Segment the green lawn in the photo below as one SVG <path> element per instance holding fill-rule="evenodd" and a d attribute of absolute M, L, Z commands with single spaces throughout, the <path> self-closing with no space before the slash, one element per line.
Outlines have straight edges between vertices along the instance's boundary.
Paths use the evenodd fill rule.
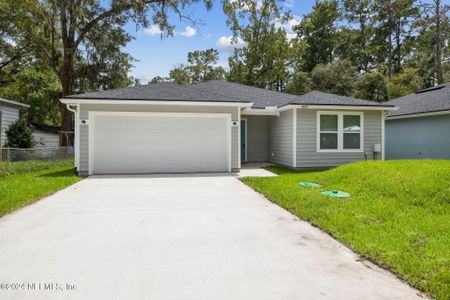
<path fill-rule="evenodd" d="M 0 216 L 4 215 L 33 202 L 45 196 L 55 192 L 80 180 L 82 178 L 77 176 L 76 177 L 72 162 L 68 164 L 67 162 L 64 164 L 57 164 L 39 171 L 27 172 L 8 176 L 0 177 Z"/>
<path fill-rule="evenodd" d="M 450 299 L 450 161 L 405 161 L 363 162 L 350 164 L 326 171 L 294 172 L 282 167 L 267 167 L 272 171 L 279 174 L 279 177 L 259 178 L 249 177 L 240 179 L 245 183 L 266 196 L 271 200 L 303 219 L 309 221 L 348 245 L 363 256 L 378 264 L 391 270 L 410 284 L 438 299 Z M 345 200 L 323 196 L 319 192 L 333 189 L 342 190 L 351 194 L 351 198 Z M 300 181 L 316 182 L 322 184 L 322 188 L 308 189 L 297 186 Z"/>

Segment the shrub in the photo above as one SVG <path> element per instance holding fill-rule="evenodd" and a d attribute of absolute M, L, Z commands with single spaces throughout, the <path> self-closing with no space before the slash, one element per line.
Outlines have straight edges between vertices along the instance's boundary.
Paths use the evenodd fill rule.
<path fill-rule="evenodd" d="M 32 134 L 32 130 L 28 126 L 25 120 L 21 119 L 12 124 L 6 132 L 8 140 L 7 146 L 13 148 L 29 148 L 33 147 L 34 143 Z"/>

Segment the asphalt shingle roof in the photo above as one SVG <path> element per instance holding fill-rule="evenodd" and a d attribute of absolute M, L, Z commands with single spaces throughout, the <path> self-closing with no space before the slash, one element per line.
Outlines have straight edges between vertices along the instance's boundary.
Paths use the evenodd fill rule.
<path fill-rule="evenodd" d="M 296 98 L 298 99 L 288 104 L 311 105 L 331 105 L 354 106 L 359 106 L 392 107 L 394 106 L 385 103 L 381 103 L 373 101 L 364 100 L 351 97 L 343 96 L 315 91 L 303 95 Z"/>
<path fill-rule="evenodd" d="M 207 93 L 200 90 L 191 89 L 188 85 L 180 85 L 173 83 L 150 83 L 146 85 L 101 91 L 91 92 L 67 96 L 66 98 L 75 99 L 82 99 L 127 100 L 143 100 L 156 101 L 160 100 L 167 101 L 185 101 L 228 102 L 249 102 L 248 100 L 236 99 L 231 97 Z"/>
<path fill-rule="evenodd" d="M 397 106 L 399 110 L 392 111 L 388 114 L 388 118 L 391 117 L 406 115 L 410 115 L 424 113 L 436 112 L 450 110 L 450 83 L 447 83 L 434 87 L 428 89 L 420 90 L 412 94 L 395 99 L 386 103 Z"/>
<path fill-rule="evenodd" d="M 95 92 L 91 92 L 77 95 L 72 95 L 65 98 L 80 99 L 99 99 L 122 100 L 152 100 L 175 101 L 237 102 L 254 103 L 253 108 L 278 107 L 290 104 L 307 105 L 331 105 L 354 106 L 373 106 L 377 107 L 392 106 L 387 104 L 341 96 L 319 92 L 313 92 L 300 96 L 263 89 L 219 80 L 213 80 L 201 83 L 188 85 L 178 85 L 174 83 L 152 83 L 145 85 L 134 87 Z"/>

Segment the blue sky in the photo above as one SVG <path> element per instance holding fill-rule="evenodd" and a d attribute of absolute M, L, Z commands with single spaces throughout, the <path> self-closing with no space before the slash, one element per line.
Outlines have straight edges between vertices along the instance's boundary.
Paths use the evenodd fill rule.
<path fill-rule="evenodd" d="M 137 30 L 135 24 L 130 23 L 126 26 L 126 30 L 136 38 L 128 44 L 125 51 L 131 54 L 138 61 L 134 63 L 135 66 L 131 72 L 132 75 L 140 79 L 142 83 L 146 83 L 156 75 L 167 76 L 170 70 L 177 64 L 186 62 L 187 53 L 196 50 L 202 50 L 210 48 L 217 48 L 220 52 L 220 64 L 227 64 L 227 58 L 231 53 L 231 47 L 227 46 L 231 32 L 226 25 L 226 16 L 223 14 L 220 0 L 215 0 L 213 7 L 210 11 L 206 11 L 203 5 L 196 5 L 189 8 L 190 15 L 195 19 L 201 20 L 203 24 L 199 24 L 194 27 L 188 22 L 181 22 L 174 16 L 172 21 L 176 28 L 176 33 L 174 37 L 161 39 L 156 27 L 151 27 L 146 30 L 141 29 Z M 293 13 L 298 18 L 310 11 L 316 0 L 286 0 L 283 5 Z"/>

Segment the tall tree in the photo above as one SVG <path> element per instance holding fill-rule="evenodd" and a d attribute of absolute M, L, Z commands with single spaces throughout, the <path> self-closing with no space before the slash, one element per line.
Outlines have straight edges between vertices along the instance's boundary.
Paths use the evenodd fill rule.
<path fill-rule="evenodd" d="M 219 59 L 219 52 L 215 49 L 211 48 L 203 51 L 197 51 L 189 52 L 187 57 L 188 63 L 187 70 L 190 75 L 190 79 L 191 83 L 196 83 L 204 81 L 211 80 L 224 79 L 225 75 L 225 69 L 221 66 L 217 66 Z"/>
<path fill-rule="evenodd" d="M 280 1 L 272 0 L 250 1 L 252 0 L 236 0 L 234 1 L 223 1 L 223 8 L 224 12 L 227 16 L 227 24 L 233 32 L 233 42 L 241 41 L 241 47 L 234 49 L 234 53 L 229 59 L 230 70 L 228 80 L 254 86 L 265 88 L 270 87 L 281 90 L 288 76 L 287 67 L 290 49 L 283 25 L 291 18 L 289 12 L 284 12 L 280 5 Z"/>
<path fill-rule="evenodd" d="M 420 28 L 420 33 L 418 38 L 420 42 L 420 50 L 425 50 L 425 53 L 429 53 L 433 66 L 432 74 L 433 72 L 432 84 L 436 83 L 440 84 L 444 82 L 444 64 L 449 63 L 449 54 L 448 50 L 450 37 L 450 18 L 448 14 L 450 10 L 450 5 L 446 4 L 442 4 L 441 0 L 434 0 L 430 3 L 425 3 L 421 4 L 421 18 L 416 21 L 416 25 Z"/>
<path fill-rule="evenodd" d="M 211 49 L 193 51 L 188 53 L 187 58 L 188 63 L 186 65 L 182 64 L 177 65 L 170 71 L 169 78 L 178 84 L 196 83 L 211 80 L 219 80 L 224 79 L 226 73 L 223 67 L 217 65 L 219 58 L 219 53 L 216 49 L 210 48 Z"/>
<path fill-rule="evenodd" d="M 355 77 L 356 70 L 352 65 L 350 61 L 346 60 L 338 61 L 328 65 L 320 64 L 315 67 L 311 73 L 312 83 L 313 81 L 314 88 L 320 91 L 346 96 L 350 96 L 353 92 L 353 88 Z"/>
<path fill-rule="evenodd" d="M 62 60 L 59 74 L 60 74 L 62 86 L 62 96 L 66 96 L 75 92 L 75 70 L 74 66 L 77 52 L 84 44 L 89 34 L 107 24 L 111 28 L 123 26 L 128 20 L 133 20 L 137 24 L 145 27 L 150 23 L 157 24 L 167 37 L 172 35 L 174 27 L 169 22 L 169 13 L 173 12 L 183 18 L 188 18 L 183 15 L 184 8 L 193 3 L 203 2 L 207 8 L 211 8 L 212 0 L 176 0 L 172 1 L 158 0 L 116 0 L 109 2 L 98 0 L 43 0 L 41 5 L 51 7 L 52 11 L 56 14 L 58 23 L 57 27 L 60 31 L 60 39 L 62 46 Z M 71 126 L 71 121 L 70 114 L 66 109 L 64 105 L 61 105 L 61 126 L 63 131 L 69 130 Z"/>
<path fill-rule="evenodd" d="M 341 12 L 338 5 L 338 2 L 334 0 L 325 0 L 327 1 L 316 2 L 311 13 L 305 15 L 300 24 L 294 27 L 297 34 L 297 40 L 296 38 L 297 47 L 302 47 L 303 51 L 298 58 L 301 62 L 297 63 L 302 66 L 302 71 L 310 72 L 319 64 L 328 64 L 333 61 L 336 47 L 336 35 L 338 31 L 338 22 L 341 17 Z"/>
<path fill-rule="evenodd" d="M 401 72 L 404 59 L 409 53 L 413 44 L 416 29 L 413 25 L 413 21 L 418 17 L 418 9 L 415 4 L 415 0 L 376 0 L 374 6 L 374 12 L 377 17 L 377 30 L 374 37 L 378 46 L 377 60 L 379 64 L 387 63 L 387 76 L 390 77 L 395 74 Z"/>
<path fill-rule="evenodd" d="M 351 47 L 351 49 L 347 55 L 341 58 L 351 59 L 356 65 L 358 70 L 361 70 L 368 73 L 373 66 L 373 59 L 375 48 L 373 44 L 372 38 L 374 34 L 375 27 L 374 8 L 373 1 L 367 0 L 343 0 L 342 3 L 344 16 L 349 25 L 351 25 L 341 31 L 339 35 L 350 36 L 349 40 L 344 40 L 342 44 Z"/>

